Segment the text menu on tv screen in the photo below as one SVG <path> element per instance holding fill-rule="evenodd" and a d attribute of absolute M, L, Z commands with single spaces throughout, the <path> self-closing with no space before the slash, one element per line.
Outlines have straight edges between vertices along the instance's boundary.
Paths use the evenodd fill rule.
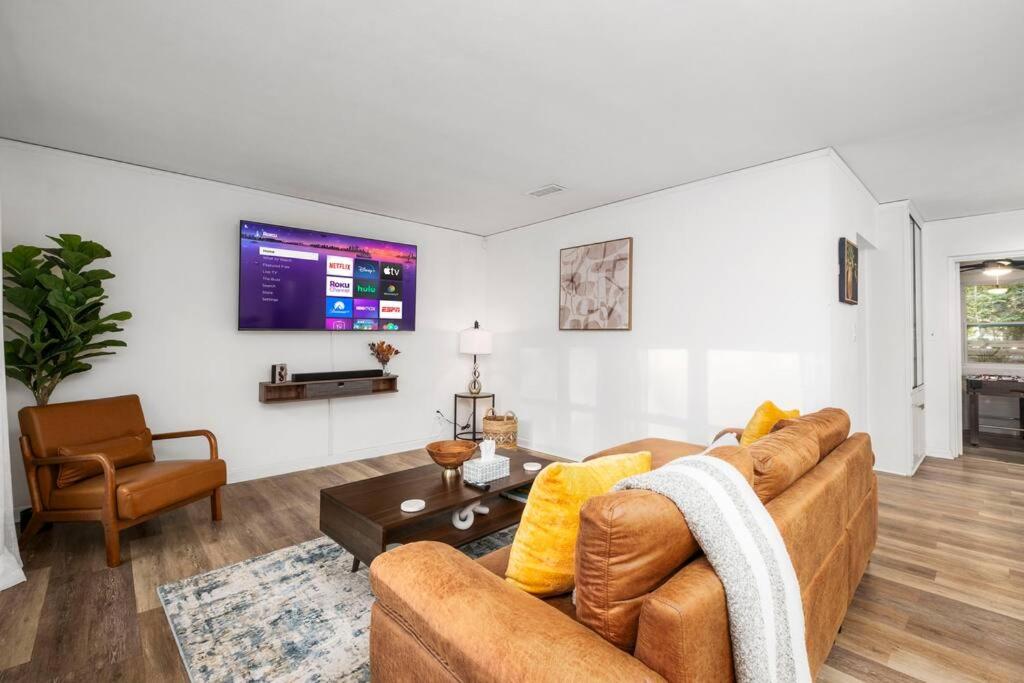
<path fill-rule="evenodd" d="M 417 246 L 241 220 L 240 226 L 239 329 L 337 330 L 415 330 L 416 274 Z"/>

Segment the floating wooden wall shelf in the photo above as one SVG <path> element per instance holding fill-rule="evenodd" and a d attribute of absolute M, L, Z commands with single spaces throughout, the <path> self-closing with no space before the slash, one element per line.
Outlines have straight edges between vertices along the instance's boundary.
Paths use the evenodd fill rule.
<path fill-rule="evenodd" d="M 398 392 L 398 375 L 389 375 L 382 376 L 310 381 L 276 383 L 264 382 L 259 383 L 259 401 L 263 403 L 280 403 L 297 401 L 318 400 Z"/>

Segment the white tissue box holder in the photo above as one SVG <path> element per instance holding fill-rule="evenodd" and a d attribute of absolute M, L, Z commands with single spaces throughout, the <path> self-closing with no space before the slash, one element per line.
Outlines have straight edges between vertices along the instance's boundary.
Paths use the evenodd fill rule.
<path fill-rule="evenodd" d="M 496 454 L 492 459 L 473 458 L 463 463 L 463 478 L 474 483 L 484 483 L 509 476 L 509 458 Z"/>

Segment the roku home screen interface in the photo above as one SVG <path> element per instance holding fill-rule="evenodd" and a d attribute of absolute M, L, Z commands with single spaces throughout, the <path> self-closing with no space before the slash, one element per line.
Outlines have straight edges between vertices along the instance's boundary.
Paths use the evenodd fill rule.
<path fill-rule="evenodd" d="M 415 246 L 272 225 L 241 221 L 240 257 L 239 329 L 382 330 L 415 330 L 415 278 L 417 250 Z"/>

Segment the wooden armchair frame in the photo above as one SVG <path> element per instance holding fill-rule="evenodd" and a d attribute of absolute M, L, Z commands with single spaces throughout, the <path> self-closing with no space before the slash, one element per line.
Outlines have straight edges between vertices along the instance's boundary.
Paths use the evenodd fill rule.
<path fill-rule="evenodd" d="M 191 497 L 134 519 L 121 519 L 118 515 L 116 493 L 117 489 L 116 470 L 108 457 L 101 452 L 70 456 L 36 457 L 32 451 L 29 438 L 23 435 L 19 441 L 26 472 L 33 514 L 19 536 L 19 546 L 23 547 L 45 524 L 55 522 L 82 522 L 99 521 L 103 526 L 106 551 L 106 559 L 108 567 L 117 567 L 120 563 L 120 531 L 146 521 L 158 515 L 208 497 L 210 498 L 212 520 L 217 521 L 222 519 L 220 488 Z M 42 466 L 50 466 L 83 461 L 96 461 L 102 466 L 104 481 L 104 495 L 102 508 L 94 508 L 59 510 L 47 510 L 42 498 L 37 477 L 37 469 Z M 210 461 L 219 459 L 216 436 L 208 430 L 189 430 L 152 435 L 153 441 L 193 437 L 204 437 L 208 440 Z"/>

